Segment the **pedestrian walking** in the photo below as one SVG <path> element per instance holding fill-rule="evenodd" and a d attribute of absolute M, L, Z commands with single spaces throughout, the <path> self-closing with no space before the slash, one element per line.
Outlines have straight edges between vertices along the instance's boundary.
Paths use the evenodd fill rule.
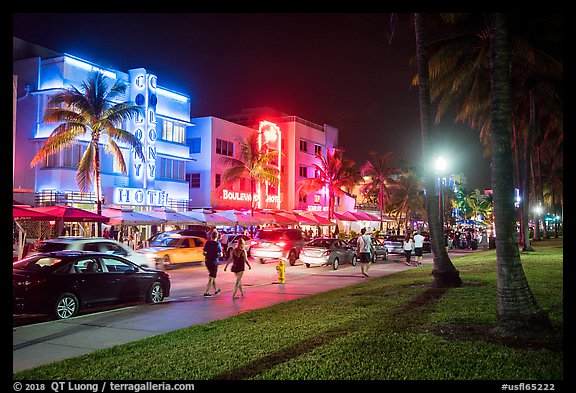
<path fill-rule="evenodd" d="M 410 235 L 411 234 L 407 232 L 404 239 L 403 240 L 403 249 L 405 254 L 406 260 L 406 265 L 410 267 L 410 260 L 412 252 L 414 248 L 414 244 L 412 239 Z"/>
<path fill-rule="evenodd" d="M 414 234 L 414 251 L 416 259 L 416 267 L 423 264 L 422 263 L 423 245 L 425 238 L 421 234 L 419 229 L 416 234 L 415 236 Z"/>
<path fill-rule="evenodd" d="M 205 257 L 205 264 L 207 268 L 209 273 L 209 277 L 206 289 L 204 295 L 205 297 L 209 297 L 212 295 L 209 293 L 210 287 L 213 287 L 215 295 L 219 294 L 221 290 L 217 288 L 216 279 L 218 267 L 219 260 L 222 256 L 222 251 L 221 244 L 216 240 L 218 237 L 218 233 L 215 229 L 211 234 L 210 238 L 205 244 L 203 249 L 203 253 Z"/>
<path fill-rule="evenodd" d="M 246 250 L 245 249 L 245 240 L 242 238 L 240 238 L 236 246 L 231 253 L 231 258 L 229 258 L 223 270 L 226 271 L 229 264 L 232 263 L 231 271 L 236 274 L 236 280 L 232 296 L 233 299 L 238 299 L 237 292 L 239 290 L 243 297 L 245 293 L 242 287 L 242 277 L 245 270 L 245 266 L 246 264 L 250 270 L 251 266 L 249 263 Z"/>
<path fill-rule="evenodd" d="M 361 273 L 363 277 L 369 277 L 368 272 L 371 260 L 372 244 L 370 236 L 366 234 L 366 228 L 361 228 L 361 234 L 358 238 L 357 245 L 357 251 L 359 255 L 360 259 Z"/>

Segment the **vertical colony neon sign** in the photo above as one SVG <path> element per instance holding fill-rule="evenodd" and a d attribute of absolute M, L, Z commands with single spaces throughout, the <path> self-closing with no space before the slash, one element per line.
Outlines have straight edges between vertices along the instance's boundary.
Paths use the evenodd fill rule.
<path fill-rule="evenodd" d="M 137 204 L 166 205 L 168 201 L 167 193 L 153 190 L 156 176 L 156 157 L 157 121 L 156 117 L 157 95 L 157 75 L 148 74 L 144 68 L 129 69 L 130 83 L 130 99 L 143 109 L 142 113 L 136 115 L 129 124 L 129 129 L 141 142 L 145 160 L 140 159 L 135 152 L 132 157 L 132 163 L 129 174 L 129 188 L 117 188 L 115 195 L 115 203 L 124 204 L 136 203 Z"/>
<path fill-rule="evenodd" d="M 277 160 L 277 167 L 279 172 L 278 176 L 279 180 L 277 188 L 277 196 L 268 196 L 268 183 L 263 185 L 259 183 L 257 192 L 258 194 L 258 208 L 264 208 L 264 203 L 275 203 L 277 209 L 280 209 L 281 200 L 280 196 L 281 186 L 281 132 L 279 126 L 269 121 L 261 121 L 259 124 L 258 137 L 259 149 L 261 149 L 264 144 L 268 144 L 269 148 L 278 151 Z M 267 198 L 263 198 L 264 191 Z"/>

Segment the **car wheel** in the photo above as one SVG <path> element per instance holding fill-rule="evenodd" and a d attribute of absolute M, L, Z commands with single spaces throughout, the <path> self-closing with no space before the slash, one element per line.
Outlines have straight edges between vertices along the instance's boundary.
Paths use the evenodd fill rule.
<path fill-rule="evenodd" d="M 356 266 L 357 264 L 357 260 L 356 255 L 353 255 L 351 260 L 351 264 L 352 266 Z"/>
<path fill-rule="evenodd" d="M 290 251 L 289 258 L 288 256 L 289 263 L 292 267 L 293 266 L 296 264 L 296 255 L 295 251 Z"/>
<path fill-rule="evenodd" d="M 388 251 L 389 250 L 385 249 L 384 256 L 383 255 L 383 260 L 388 260 Z"/>
<path fill-rule="evenodd" d="M 70 293 L 63 293 L 57 300 L 54 307 L 54 315 L 59 319 L 66 319 L 77 315 L 79 311 L 79 300 L 74 294 Z"/>
<path fill-rule="evenodd" d="M 163 299 L 164 301 L 164 292 L 162 286 L 160 282 L 154 282 L 150 288 L 148 292 L 147 298 L 146 301 L 153 304 L 160 303 Z"/>
<path fill-rule="evenodd" d="M 308 268 L 310 268 L 310 265 L 311 264 L 307 263 L 304 265 Z"/>
<path fill-rule="evenodd" d="M 377 261 L 377 257 L 376 253 L 373 253 L 371 256 L 371 261 L 372 263 L 376 263 Z"/>
<path fill-rule="evenodd" d="M 265 259 L 256 257 L 255 260 L 260 263 L 263 264 L 265 263 Z"/>
<path fill-rule="evenodd" d="M 339 266 L 339 262 L 338 258 L 335 258 L 332 264 L 333 270 L 337 270 Z"/>

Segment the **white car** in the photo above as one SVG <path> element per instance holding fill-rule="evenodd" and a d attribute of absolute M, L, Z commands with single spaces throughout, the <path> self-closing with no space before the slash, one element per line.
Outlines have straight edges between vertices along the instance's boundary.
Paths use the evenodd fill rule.
<path fill-rule="evenodd" d="M 115 240 L 101 237 L 79 237 L 72 236 L 68 237 L 60 237 L 41 241 L 38 246 L 32 253 L 48 252 L 66 250 L 78 250 L 102 252 L 110 254 L 119 255 L 140 266 L 146 268 L 151 268 L 155 269 L 156 265 L 143 255 L 137 252 L 131 248 Z"/>
<path fill-rule="evenodd" d="M 250 236 L 242 234 L 229 234 L 228 237 L 228 242 L 226 246 L 226 251 L 225 255 L 228 257 L 230 256 L 233 249 L 237 247 L 238 242 L 240 238 L 243 238 L 245 242 L 244 248 L 248 254 L 248 252 L 249 252 L 252 239 Z"/>

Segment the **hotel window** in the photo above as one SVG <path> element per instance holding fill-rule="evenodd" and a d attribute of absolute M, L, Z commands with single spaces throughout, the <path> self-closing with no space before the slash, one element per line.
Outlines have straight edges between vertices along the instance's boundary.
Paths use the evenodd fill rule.
<path fill-rule="evenodd" d="M 299 176 L 302 177 L 307 178 L 307 167 L 305 166 L 300 166 L 299 169 Z"/>
<path fill-rule="evenodd" d="M 305 152 L 307 152 L 308 151 L 307 146 L 307 141 L 301 139 L 300 142 L 300 151 Z"/>
<path fill-rule="evenodd" d="M 162 139 L 166 141 L 174 142 L 179 143 L 185 143 L 185 127 L 182 125 L 168 120 L 162 119 Z"/>
<path fill-rule="evenodd" d="M 53 168 L 58 167 L 77 168 L 79 162 L 82 156 L 84 148 L 81 144 L 74 143 L 66 147 L 57 153 L 51 155 L 47 157 L 44 167 L 48 168 L 52 167 Z"/>
<path fill-rule="evenodd" d="M 201 153 L 201 138 L 191 138 L 187 139 L 187 145 L 188 145 L 190 149 L 190 153 Z"/>
<path fill-rule="evenodd" d="M 177 180 L 186 180 L 185 171 L 185 162 L 182 160 L 177 160 L 160 157 L 158 161 L 156 159 L 158 176 L 157 177 L 161 178 Z"/>
<path fill-rule="evenodd" d="M 320 145 L 315 144 L 314 148 L 315 154 L 322 154 L 322 146 Z"/>
<path fill-rule="evenodd" d="M 216 153 L 228 156 L 233 156 L 234 154 L 234 144 L 233 142 L 219 139 L 216 139 Z"/>
<path fill-rule="evenodd" d="M 220 187 L 221 183 L 221 174 L 215 174 L 215 188 L 216 188 Z"/>
<path fill-rule="evenodd" d="M 200 188 L 200 174 L 198 173 L 193 173 L 191 174 L 185 176 L 187 176 L 187 180 L 189 183 L 189 188 Z"/>

